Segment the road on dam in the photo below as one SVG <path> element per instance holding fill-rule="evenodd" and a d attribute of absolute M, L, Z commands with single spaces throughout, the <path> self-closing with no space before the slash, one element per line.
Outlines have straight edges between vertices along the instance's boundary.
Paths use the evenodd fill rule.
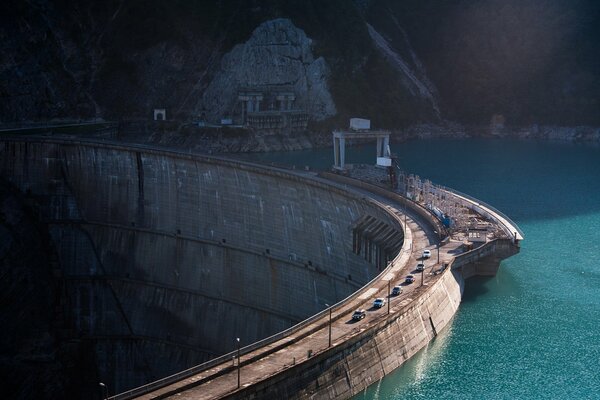
<path fill-rule="evenodd" d="M 238 365 L 238 360 L 234 359 L 159 389 L 140 396 L 139 399 L 167 398 L 172 396 L 178 399 L 215 399 L 228 396 L 239 390 L 261 381 L 296 364 L 327 350 L 329 346 L 329 333 L 331 328 L 331 345 L 335 346 L 359 334 L 385 318 L 388 313 L 396 313 L 406 306 L 440 276 L 436 272 L 446 263 L 450 262 L 460 250 L 462 242 L 450 240 L 440 243 L 438 234 L 431 224 L 414 212 L 391 200 L 359 188 L 337 183 L 308 172 L 297 172 L 298 175 L 309 177 L 371 199 L 393 214 L 399 223 L 405 230 L 405 239 L 403 249 L 386 274 L 375 282 L 354 300 L 332 313 L 330 327 L 328 314 L 303 329 L 266 346 L 261 347 L 240 357 L 240 368 L 230 368 Z M 367 312 L 366 318 L 354 322 L 351 317 L 354 310 L 363 307 Z M 389 301 L 386 305 L 378 309 L 373 307 L 373 300 L 378 297 L 382 297 Z M 396 285 L 402 285 L 402 293 L 397 296 L 389 296 L 389 289 Z M 416 281 L 410 285 L 403 282 L 407 274 L 414 274 Z M 431 249 L 431 259 L 422 260 L 421 255 L 424 249 Z M 422 274 L 416 271 L 416 265 L 421 261 L 425 263 L 425 270 Z M 314 326 L 320 327 L 316 332 Z"/>

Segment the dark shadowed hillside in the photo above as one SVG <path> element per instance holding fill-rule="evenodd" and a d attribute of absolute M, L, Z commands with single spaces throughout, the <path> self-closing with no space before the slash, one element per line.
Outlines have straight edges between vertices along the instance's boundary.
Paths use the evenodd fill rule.
<path fill-rule="evenodd" d="M 320 124 L 338 124 L 351 116 L 370 116 L 379 126 L 396 127 L 443 118 L 470 123 L 488 123 L 493 114 L 503 114 L 509 123 L 598 124 L 599 98 L 598 3 L 590 0 L 506 1 L 497 0 L 403 1 L 382 0 L 364 1 L 234 1 L 104 1 L 10 1 L 0 4 L 2 49 L 0 56 L 0 121 L 4 123 L 73 118 L 148 118 L 153 107 L 167 107 L 170 115 L 185 120 L 197 119 L 209 105 L 202 102 L 203 94 L 221 67 L 223 56 L 250 39 L 256 28 L 266 21 L 284 17 L 309 37 L 314 57 L 323 57 L 329 72 L 326 84 L 335 104 L 336 115 Z"/>

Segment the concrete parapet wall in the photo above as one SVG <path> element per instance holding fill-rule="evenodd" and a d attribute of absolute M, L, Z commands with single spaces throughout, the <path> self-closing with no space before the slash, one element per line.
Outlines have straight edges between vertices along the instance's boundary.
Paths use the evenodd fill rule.
<path fill-rule="evenodd" d="M 452 268 L 460 271 L 465 280 L 473 276 L 494 276 L 498 269 L 502 260 L 518 253 L 519 249 L 514 243 L 513 239 L 496 239 L 485 243 L 479 247 L 467 252 L 456 258 L 452 264 Z"/>
<path fill-rule="evenodd" d="M 294 367 L 286 369 L 275 375 L 231 395 L 227 399 L 267 399 L 276 398 L 299 399 L 343 399 L 352 397 L 400 366 L 418 351 L 427 345 L 451 321 L 459 306 L 464 288 L 464 279 L 475 274 L 484 275 L 492 268 L 497 268 L 500 260 L 516 253 L 518 249 L 510 239 L 497 239 L 471 251 L 458 255 L 431 286 L 420 288 L 411 299 L 407 299 L 404 306 L 395 310 L 385 320 L 346 340 L 340 341 L 332 348 L 309 359 Z"/>
<path fill-rule="evenodd" d="M 351 397 L 403 364 L 408 359 L 425 346 L 449 323 L 459 306 L 463 288 L 463 276 L 449 268 L 431 287 L 427 287 L 420 291 L 417 298 L 412 299 L 403 307 L 392 314 L 388 318 L 358 335 L 352 337 L 292 368 L 286 369 L 280 373 L 229 396 L 228 399 L 270 399 L 275 398 L 298 399 L 342 399 Z"/>

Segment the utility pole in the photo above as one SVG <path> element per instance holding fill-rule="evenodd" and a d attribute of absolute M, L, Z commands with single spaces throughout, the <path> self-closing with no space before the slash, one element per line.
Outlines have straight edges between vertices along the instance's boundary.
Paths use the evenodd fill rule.
<path fill-rule="evenodd" d="M 326 302 L 325 306 L 329 308 L 329 334 L 328 347 L 331 347 L 332 343 L 332 307 L 327 304 Z"/>
<path fill-rule="evenodd" d="M 106 386 L 103 382 L 99 382 L 99 387 L 100 385 L 101 389 L 102 394 L 101 395 L 103 400 L 108 399 L 108 390 Z"/>
<path fill-rule="evenodd" d="M 241 379 L 240 372 L 240 366 L 241 368 L 240 361 L 240 338 L 236 338 L 237 344 L 237 360 L 238 358 L 237 367 L 237 387 L 239 390 L 240 386 Z"/>
<path fill-rule="evenodd" d="M 387 306 L 388 304 L 387 310 L 387 314 L 389 314 L 390 310 L 391 294 L 390 289 L 391 281 L 388 281 L 388 297 Z"/>

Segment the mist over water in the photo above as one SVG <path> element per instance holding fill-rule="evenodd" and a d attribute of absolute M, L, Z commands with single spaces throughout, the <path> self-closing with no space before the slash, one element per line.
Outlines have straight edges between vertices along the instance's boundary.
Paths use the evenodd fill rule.
<path fill-rule="evenodd" d="M 497 276 L 490 278 L 473 278 L 467 281 L 463 301 L 452 323 L 428 346 L 396 371 L 358 395 L 356 399 L 597 399 L 600 395 L 600 147 L 557 143 L 481 139 L 416 141 L 392 146 L 403 169 L 479 198 L 504 212 L 518 224 L 525 233 L 521 253 L 503 262 Z M 254 159 L 317 168 L 328 168 L 332 163 L 332 149 L 252 155 Z M 347 163 L 375 163 L 375 146 L 347 148 Z"/>

